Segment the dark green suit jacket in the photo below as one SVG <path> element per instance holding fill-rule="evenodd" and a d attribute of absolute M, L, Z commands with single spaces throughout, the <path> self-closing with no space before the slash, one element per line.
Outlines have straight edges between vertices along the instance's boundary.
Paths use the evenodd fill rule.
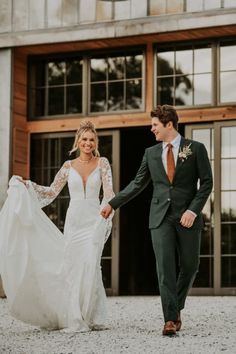
<path fill-rule="evenodd" d="M 188 209 L 200 216 L 202 210 L 212 189 L 212 172 L 206 149 L 202 143 L 187 139 L 181 137 L 180 149 L 191 144 L 190 147 L 192 154 L 185 159 L 181 159 L 178 155 L 174 178 L 171 185 L 165 171 L 162 160 L 162 144 L 158 144 L 145 150 L 142 162 L 134 180 L 125 188 L 116 195 L 109 203 L 115 209 L 119 208 L 135 197 L 152 181 L 153 185 L 153 193 L 150 210 L 149 223 L 149 228 L 157 228 L 163 220 L 169 207 L 176 212 L 176 216 L 179 217 Z M 197 217 L 194 224 L 197 224 L 201 218 Z"/>

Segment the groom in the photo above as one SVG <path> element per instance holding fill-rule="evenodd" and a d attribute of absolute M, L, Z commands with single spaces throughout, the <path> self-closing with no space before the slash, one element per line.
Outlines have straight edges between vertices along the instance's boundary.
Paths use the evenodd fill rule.
<path fill-rule="evenodd" d="M 156 262 L 160 293 L 165 324 L 162 333 L 164 335 L 172 335 L 179 331 L 182 325 L 180 312 L 184 307 L 187 294 L 192 285 L 198 270 L 199 262 L 201 230 L 203 225 L 201 213 L 212 189 L 212 172 L 206 149 L 202 143 L 183 138 L 178 132 L 178 116 L 174 107 L 167 105 L 158 106 L 151 112 L 152 122 L 151 130 L 158 141 L 162 141 L 162 143 L 146 149 L 141 165 L 134 180 L 114 197 L 103 209 L 101 213 L 104 218 L 108 217 L 113 209 L 117 209 L 138 195 L 151 181 L 153 185 L 153 195 L 150 208 L 149 225 Z M 176 260 L 179 265 L 179 274 L 176 276 Z"/>

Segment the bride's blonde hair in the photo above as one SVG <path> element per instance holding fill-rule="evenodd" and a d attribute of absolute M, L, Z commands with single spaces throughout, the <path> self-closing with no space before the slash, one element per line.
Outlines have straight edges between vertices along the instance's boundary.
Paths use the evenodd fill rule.
<path fill-rule="evenodd" d="M 93 154 L 95 157 L 99 157 L 100 155 L 99 151 L 98 150 L 98 136 L 96 131 L 95 126 L 91 121 L 87 120 L 88 121 L 82 121 L 80 124 L 80 126 L 76 132 L 74 142 L 72 148 L 69 152 L 69 155 L 78 150 L 79 147 L 78 147 L 80 140 L 81 142 L 82 137 L 85 132 L 89 131 L 93 133 L 95 137 L 95 151 L 94 149 Z"/>

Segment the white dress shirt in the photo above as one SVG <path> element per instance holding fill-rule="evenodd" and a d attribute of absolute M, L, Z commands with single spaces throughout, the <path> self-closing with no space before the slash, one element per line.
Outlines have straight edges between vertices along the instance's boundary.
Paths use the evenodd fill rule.
<path fill-rule="evenodd" d="M 175 139 L 170 142 L 164 142 L 162 144 L 162 161 L 166 172 L 167 174 L 167 157 L 168 145 L 169 143 L 172 145 L 172 149 L 174 157 L 175 165 L 176 166 L 178 155 L 181 140 L 181 136 L 182 135 L 178 134 Z"/>

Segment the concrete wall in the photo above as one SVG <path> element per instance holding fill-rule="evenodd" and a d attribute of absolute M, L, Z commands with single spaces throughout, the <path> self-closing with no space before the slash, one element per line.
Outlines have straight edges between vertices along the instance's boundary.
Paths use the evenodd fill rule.
<path fill-rule="evenodd" d="M 0 157 L 0 208 L 1 208 L 6 198 L 6 193 L 8 185 L 9 175 L 10 148 L 10 139 L 11 117 L 11 106 L 10 102 L 11 92 L 11 49 L 5 50 L 0 50 L 0 152 L 1 150 Z M 0 297 L 4 297 L 5 295 L 3 290 L 0 276 Z"/>
<path fill-rule="evenodd" d="M 6 197 L 6 192 L 8 184 L 9 176 L 9 161 L 11 160 L 10 151 L 10 141 L 11 119 L 11 103 L 10 99 L 11 95 L 11 52 L 10 48 L 5 50 L 0 50 L 0 152 L 1 150 L 0 157 L 0 209 Z"/>
<path fill-rule="evenodd" d="M 27 31 L 52 28 L 58 28 L 105 21 L 143 18 L 149 16 L 153 16 L 177 13 L 213 10 L 220 10 L 222 5 L 220 0 L 212 0 L 208 1 L 184 0 L 10 0 L 0 0 L 0 33 Z M 234 3 L 231 1 L 224 1 L 224 8 L 232 8 Z"/>

